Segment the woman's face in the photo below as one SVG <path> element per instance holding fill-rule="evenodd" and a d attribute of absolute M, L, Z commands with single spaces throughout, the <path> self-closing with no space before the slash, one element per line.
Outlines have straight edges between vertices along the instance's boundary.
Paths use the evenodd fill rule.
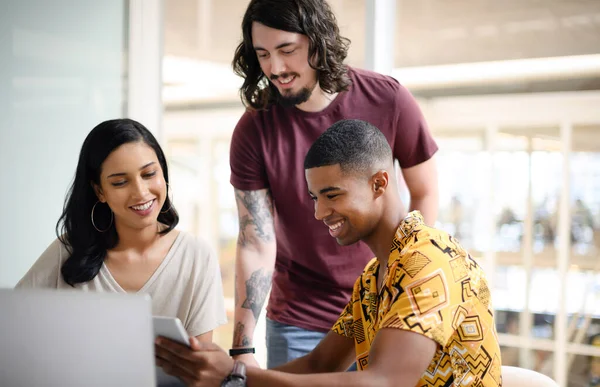
<path fill-rule="evenodd" d="M 135 229 L 143 229 L 147 227 L 157 227 L 157 220 L 158 216 L 167 196 L 166 184 L 161 166 L 154 150 L 144 142 L 125 143 L 117 148 L 106 158 L 101 167 L 100 185 L 94 187 L 100 202 L 107 203 L 114 214 L 114 220 L 118 230 L 126 228 Z"/>

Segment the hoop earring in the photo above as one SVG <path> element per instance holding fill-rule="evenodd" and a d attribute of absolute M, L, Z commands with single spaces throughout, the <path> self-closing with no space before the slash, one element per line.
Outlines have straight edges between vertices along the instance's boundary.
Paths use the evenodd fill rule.
<path fill-rule="evenodd" d="M 173 205 L 173 199 L 171 198 L 169 198 L 169 193 L 170 187 L 169 183 L 166 183 L 167 189 L 167 198 L 169 201 L 169 208 L 163 211 L 160 211 L 160 213 L 164 214 L 169 212 L 172 209 Z M 172 194 L 171 197 L 173 196 Z"/>
<path fill-rule="evenodd" d="M 98 232 L 103 233 L 109 230 L 112 225 L 114 217 L 114 213 L 110 209 L 111 215 L 111 220 L 108 226 L 105 230 L 100 230 L 96 225 L 94 221 L 94 212 L 97 204 L 101 202 L 99 201 L 97 201 L 94 205 L 91 212 L 91 222 L 93 226 Z"/>

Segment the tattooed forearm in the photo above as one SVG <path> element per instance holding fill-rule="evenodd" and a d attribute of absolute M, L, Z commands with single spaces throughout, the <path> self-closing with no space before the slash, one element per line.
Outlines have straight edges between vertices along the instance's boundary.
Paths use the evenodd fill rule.
<path fill-rule="evenodd" d="M 262 268 L 252 273 L 251 278 L 246 281 L 246 298 L 242 305 L 242 308 L 249 309 L 251 310 L 256 320 L 258 320 L 260 313 L 270 287 L 273 273 Z"/>
<path fill-rule="evenodd" d="M 274 236 L 273 223 L 273 203 L 271 198 L 270 191 L 244 191 L 236 190 L 235 192 L 238 205 L 238 209 L 243 216 L 240 217 L 238 243 L 241 247 L 259 241 L 267 242 L 272 241 Z"/>
<path fill-rule="evenodd" d="M 234 331 L 233 346 L 236 347 L 246 347 L 251 345 L 252 344 L 250 339 L 249 338 L 244 332 L 245 325 L 243 323 L 239 322 L 238 322 L 236 326 Z"/>

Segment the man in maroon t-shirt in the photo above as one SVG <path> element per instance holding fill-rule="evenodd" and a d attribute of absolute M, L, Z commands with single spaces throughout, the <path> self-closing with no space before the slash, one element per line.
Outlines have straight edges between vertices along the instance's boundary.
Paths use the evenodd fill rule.
<path fill-rule="evenodd" d="M 240 93 L 248 110 L 240 119 L 233 134 L 230 153 L 231 182 L 235 189 L 240 224 L 236 264 L 235 328 L 231 355 L 249 364 L 255 364 L 252 345 L 255 325 L 271 284 L 272 288 L 267 309 L 267 366 L 271 368 L 310 352 L 331 327 L 350 298 L 353 283 L 373 254 L 363 243 L 343 247 L 338 245 L 313 217 L 313 204 L 308 197 L 302 162 L 312 143 L 332 124 L 342 119 L 354 118 L 370 122 L 384 133 L 392 148 L 410 192 L 411 208 L 420 210 L 428 224 L 433 224 L 437 215 L 437 174 L 433 156 L 437 148 L 418 106 L 410 93 L 393 78 L 368 71 L 348 67 L 343 62 L 346 57 L 349 41 L 340 36 L 334 15 L 326 2 L 318 0 L 251 0 L 242 22 L 243 41 L 237 48 L 233 62 L 234 70 L 245 79 Z"/>

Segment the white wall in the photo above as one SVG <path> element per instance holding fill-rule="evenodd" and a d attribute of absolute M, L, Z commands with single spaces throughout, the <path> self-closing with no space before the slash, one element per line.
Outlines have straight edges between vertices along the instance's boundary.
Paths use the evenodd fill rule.
<path fill-rule="evenodd" d="M 102 120 L 123 116 L 125 102 L 127 17 L 125 0 L 51 0 L 2 0 L 0 8 L 0 287 L 12 287 L 55 237 L 55 225 L 61 213 L 65 195 L 74 173 L 80 147 L 87 133 Z"/>

